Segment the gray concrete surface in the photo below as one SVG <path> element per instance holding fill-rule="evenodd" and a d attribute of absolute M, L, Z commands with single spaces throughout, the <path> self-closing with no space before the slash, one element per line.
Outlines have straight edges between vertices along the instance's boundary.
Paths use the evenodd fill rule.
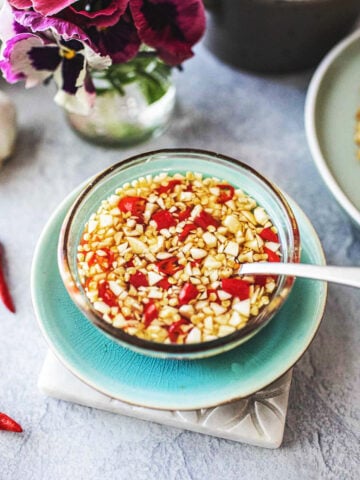
<path fill-rule="evenodd" d="M 360 230 L 353 226 L 326 188 L 313 163 L 306 141 L 303 122 L 304 101 L 311 72 L 287 76 L 259 76 L 234 70 L 220 63 L 200 46 L 194 59 L 188 62 L 182 74 L 177 75 L 178 108 L 170 128 L 162 137 L 128 150 L 109 150 L 84 143 L 68 128 L 61 111 L 52 101 L 53 86 L 25 92 L 22 86 L 9 87 L 1 84 L 17 103 L 20 129 L 16 154 L 0 171 L 0 240 L 6 245 L 12 289 L 17 307 L 17 316 L 10 315 L 0 305 L 0 409 L 21 421 L 25 431 L 22 436 L 0 432 L 0 480 L 133 479 L 137 480 L 266 479 L 288 480 L 307 479 L 359 479 L 360 385 L 359 379 L 360 331 L 359 325 L 360 293 L 354 289 L 331 285 L 324 321 L 314 342 L 295 368 L 283 446 L 279 450 L 270 451 L 102 412 L 43 397 L 37 390 L 37 379 L 47 348 L 35 321 L 30 294 L 30 270 L 33 253 L 39 235 L 50 214 L 67 193 L 92 174 L 131 154 L 162 147 L 194 147 L 215 150 L 242 159 L 265 174 L 293 197 L 308 215 L 319 234 L 329 263 L 347 265 L 360 265 Z"/>

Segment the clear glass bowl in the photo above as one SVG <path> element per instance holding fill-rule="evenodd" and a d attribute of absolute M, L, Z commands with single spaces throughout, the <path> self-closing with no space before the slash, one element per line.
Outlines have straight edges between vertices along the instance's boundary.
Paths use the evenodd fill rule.
<path fill-rule="evenodd" d="M 300 262 L 300 240 L 298 226 L 292 210 L 280 190 L 273 184 L 247 165 L 237 160 L 215 153 L 190 149 L 171 149 L 151 152 L 132 157 L 114 165 L 100 173 L 83 189 L 68 212 L 61 230 L 58 248 L 58 260 L 61 277 L 72 300 L 92 323 L 121 345 L 147 355 L 165 358 L 190 359 L 212 356 L 231 349 L 248 340 L 267 324 L 288 296 L 295 278 L 282 276 L 278 278 L 277 286 L 270 299 L 269 304 L 261 309 L 258 316 L 250 318 L 245 327 L 231 334 L 212 341 L 184 345 L 157 343 L 132 336 L 104 321 L 91 304 L 80 282 L 77 267 L 77 250 L 84 227 L 91 214 L 97 210 L 101 202 L 115 192 L 117 188 L 142 176 L 155 175 L 161 172 L 166 172 L 170 175 L 190 171 L 202 173 L 203 175 L 220 178 L 243 190 L 257 201 L 260 206 L 264 207 L 278 231 L 279 241 L 284 262 Z"/>

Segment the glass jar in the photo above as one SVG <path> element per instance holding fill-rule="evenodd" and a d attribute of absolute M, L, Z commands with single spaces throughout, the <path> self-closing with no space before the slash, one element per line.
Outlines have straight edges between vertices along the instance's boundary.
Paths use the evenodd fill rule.
<path fill-rule="evenodd" d="M 96 91 L 95 103 L 90 114 L 86 116 L 68 112 L 66 113 L 68 121 L 74 131 L 87 140 L 99 144 L 111 146 L 126 146 L 144 141 L 163 132 L 168 125 L 175 105 L 175 88 L 171 80 L 171 69 L 157 58 L 142 52 L 134 59 L 124 64 L 112 65 L 107 71 L 92 71 L 92 78 Z"/>

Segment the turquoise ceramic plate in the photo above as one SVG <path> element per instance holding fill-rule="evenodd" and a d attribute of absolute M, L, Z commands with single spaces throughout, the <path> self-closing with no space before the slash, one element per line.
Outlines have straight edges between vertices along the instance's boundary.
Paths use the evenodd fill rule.
<path fill-rule="evenodd" d="M 327 289 L 325 283 L 308 280 L 297 280 L 290 296 L 281 310 L 265 328 L 251 340 L 231 351 L 208 359 L 184 361 L 155 359 L 138 354 L 122 347 L 108 338 L 85 318 L 70 300 L 59 275 L 56 258 L 60 226 L 76 194 L 71 194 L 54 214 L 45 228 L 35 252 L 32 271 L 32 294 L 35 311 L 42 331 L 52 350 L 66 367 L 87 384 L 110 396 L 133 404 L 162 409 L 195 409 L 213 406 L 247 396 L 263 388 L 281 376 L 298 360 L 308 347 L 318 329 L 323 314 Z M 293 206 L 300 228 L 303 249 L 302 262 L 324 264 L 324 257 L 319 240 L 309 221 L 297 206 Z"/>
<path fill-rule="evenodd" d="M 313 77 L 308 91 L 305 110 L 305 119 L 307 136 L 312 155 L 321 174 L 328 187 L 340 204 L 356 223 L 360 226 L 360 162 L 356 155 L 356 147 L 354 141 L 356 111 L 360 108 L 360 29 L 344 40 L 329 53 L 319 66 Z"/>

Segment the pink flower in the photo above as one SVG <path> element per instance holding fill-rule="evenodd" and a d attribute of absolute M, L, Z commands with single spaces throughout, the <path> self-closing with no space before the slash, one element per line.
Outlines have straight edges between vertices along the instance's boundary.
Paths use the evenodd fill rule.
<path fill-rule="evenodd" d="M 129 2 L 129 0 L 110 0 L 106 2 L 91 2 L 94 4 L 94 8 L 86 8 L 92 3 L 88 0 L 81 0 L 68 7 L 66 10 L 58 13 L 58 15 L 85 28 L 95 26 L 98 28 L 103 28 L 114 25 L 118 22 L 125 12 Z M 101 4 L 105 4 L 104 7 L 98 8 Z"/>
<path fill-rule="evenodd" d="M 92 2 L 89 0 L 64 0 L 60 1 L 38 0 L 8 0 L 11 6 L 20 10 L 27 10 L 31 8 L 36 12 L 44 16 L 57 16 L 83 27 L 84 28 L 94 26 L 101 28 L 113 25 L 118 22 L 128 6 L 129 0 L 109 0 L 105 2 Z"/>
<path fill-rule="evenodd" d="M 9 4 L 14 8 L 21 9 L 34 8 L 34 10 L 43 15 L 53 15 L 59 12 L 75 2 L 74 0 L 8 0 Z"/>
<path fill-rule="evenodd" d="M 130 15 L 126 12 L 114 25 L 103 28 L 99 28 L 95 26 L 88 28 L 82 28 L 77 24 L 64 19 L 58 16 L 44 16 L 34 11 L 22 10 L 14 10 L 13 15 L 17 22 L 28 29 L 33 33 L 42 33 L 46 34 L 47 31 L 55 32 L 67 41 L 74 39 L 78 40 L 88 45 L 102 56 L 109 56 L 114 63 L 122 63 L 128 61 L 136 55 L 139 49 L 141 43 Z"/>
<path fill-rule="evenodd" d="M 156 49 L 160 57 L 167 63 L 171 65 L 177 65 L 193 55 L 192 46 L 199 41 L 205 30 L 205 14 L 203 5 L 201 0 L 130 0 L 130 9 L 141 40 L 146 44 Z"/>

